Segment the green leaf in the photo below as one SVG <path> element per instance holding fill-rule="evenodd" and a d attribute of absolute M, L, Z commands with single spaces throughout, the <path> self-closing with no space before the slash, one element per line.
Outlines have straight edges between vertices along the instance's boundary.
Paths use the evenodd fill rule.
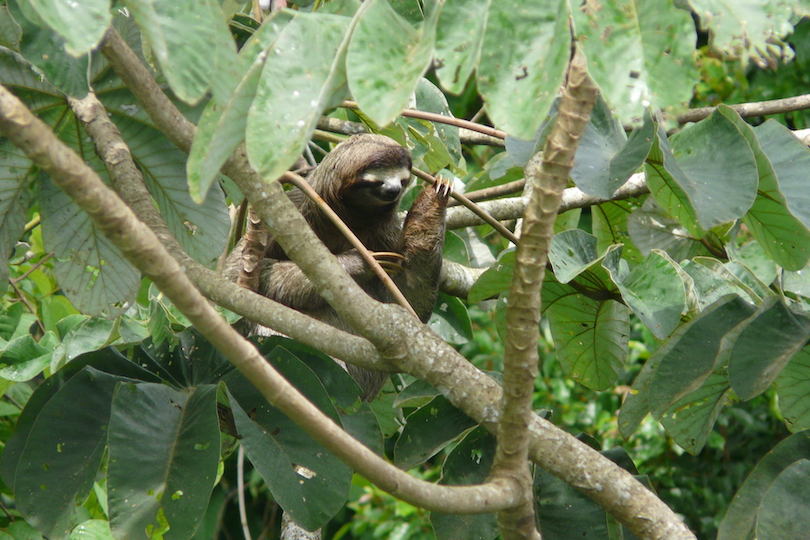
<path fill-rule="evenodd" d="M 551 240 L 548 257 L 554 271 L 555 278 L 561 283 L 567 283 L 582 273 L 594 262 L 600 259 L 596 248 L 597 242 L 595 237 L 580 229 L 572 229 L 555 235 Z"/>
<path fill-rule="evenodd" d="M 280 336 L 270 336 L 258 339 L 258 347 L 261 354 L 267 357 L 273 357 L 275 348 L 280 347 L 293 355 L 315 373 L 329 395 L 338 407 L 344 410 L 349 410 L 355 407 L 363 392 L 352 377 L 337 363 L 333 359 L 314 349 L 308 347 L 288 338 Z"/>
<path fill-rule="evenodd" d="M 476 81 L 480 93 L 487 103 L 487 111 L 494 124 L 515 137 L 528 140 L 533 139 L 539 126 L 551 108 L 563 79 L 570 55 L 569 11 L 567 2 L 549 3 L 540 3 L 529 0 L 517 2 L 491 2 L 487 17 L 487 27 L 481 52 Z"/>
<path fill-rule="evenodd" d="M 639 206 L 638 202 L 632 199 L 606 202 L 591 208 L 592 230 L 597 239 L 597 252 L 604 252 L 610 245 L 622 245 L 622 257 L 634 266 L 648 254 L 649 250 L 642 256 L 634 240 L 631 241 L 629 217 Z M 674 256 L 675 260 L 681 260 Z"/>
<path fill-rule="evenodd" d="M 810 511 L 806 503 L 810 496 L 810 460 L 802 459 L 792 464 L 779 474 L 771 486 L 765 496 L 758 514 L 756 538 L 764 540 L 801 540 L 805 538 L 810 527 Z"/>
<path fill-rule="evenodd" d="M 439 17 L 439 22 L 437 27 L 435 56 L 436 60 L 436 73 L 443 87 L 453 94 L 460 94 L 464 89 L 467 82 L 480 59 L 492 0 L 447 0 Z"/>
<path fill-rule="evenodd" d="M 358 13 L 357 26 L 352 35 L 346 58 L 346 73 L 351 93 L 364 113 L 380 126 L 386 126 L 406 107 L 420 80 L 432 59 L 436 28 L 441 4 L 433 3 L 425 21 L 416 27 L 397 14 L 385 0 L 369 0 Z"/>
<path fill-rule="evenodd" d="M 722 338 L 737 325 L 754 313 L 755 307 L 735 295 L 723 297 L 701 312 L 698 316 L 676 330 L 672 335 L 653 355 L 651 361 L 659 364 L 649 388 L 649 408 L 655 418 L 659 418 L 673 403 L 691 392 L 700 388 L 713 372 L 720 367 L 720 355 Z M 734 344 L 723 343 L 728 347 Z"/>
<path fill-rule="evenodd" d="M 451 485 L 477 485 L 486 482 L 495 454 L 495 440 L 483 427 L 477 427 L 469 432 L 448 455 L 443 464 L 441 483 Z M 463 515 L 451 515 L 432 512 L 430 518 L 437 539 L 442 540 L 492 540 L 497 537 L 499 531 L 494 514 Z"/>
<path fill-rule="evenodd" d="M 717 418 L 727 400 L 730 390 L 727 375 L 724 367 L 712 373 L 700 388 L 678 400 L 662 416 L 660 420 L 667 432 L 677 444 L 692 455 L 697 455 L 702 449 L 711 432 Z"/>
<path fill-rule="evenodd" d="M 340 16 L 315 13 L 299 13 L 281 32 L 270 48 L 253 103 L 250 108 L 246 133 L 246 143 L 251 165 L 268 180 L 274 180 L 295 162 L 309 139 L 320 116 L 324 110 L 339 103 L 344 98 L 346 81 L 342 65 L 347 43 L 347 33 L 350 28 L 350 20 Z"/>
<path fill-rule="evenodd" d="M 623 121 L 640 118 L 644 109 L 651 106 L 656 109 L 679 108 L 691 99 L 693 85 L 698 76 L 694 58 L 696 35 L 694 24 L 688 12 L 674 7 L 672 0 L 654 0 L 642 2 L 631 0 L 587 4 L 581 9 L 572 10 L 575 28 L 574 33 L 588 60 L 589 73 L 600 88 L 608 103 L 615 108 Z"/>
<path fill-rule="evenodd" d="M 645 257 L 654 249 L 659 249 L 664 251 L 672 258 L 677 261 L 682 261 L 697 255 L 705 255 L 709 253 L 701 243 L 690 235 L 680 222 L 669 215 L 656 201 L 654 197 L 647 197 L 643 204 L 640 208 L 635 208 L 627 218 L 626 228 L 630 238 L 640 253 Z"/>
<path fill-rule="evenodd" d="M 83 522 L 74 529 L 67 540 L 114 540 L 111 531 L 109 521 L 101 519 L 92 519 Z"/>
<path fill-rule="evenodd" d="M 667 150 L 663 132 L 659 126 L 658 139 L 658 152 L 652 151 L 646 167 L 648 173 L 647 182 L 654 197 L 669 214 L 675 217 L 697 238 L 702 237 L 703 231 L 742 217 L 752 206 L 757 193 L 758 177 L 757 165 L 751 148 L 741 130 L 746 129 L 736 125 L 737 113 L 728 107 L 721 105 L 707 118 L 685 129 L 674 136 L 671 141 L 671 156 Z"/>
<path fill-rule="evenodd" d="M 756 305 L 761 304 L 764 297 L 747 283 L 751 283 L 755 278 L 750 272 L 748 277 L 745 281 L 741 279 L 730 269 L 728 264 L 724 264 L 716 259 L 708 257 L 695 256 L 691 261 L 697 265 L 703 266 L 708 269 L 721 279 L 733 287 L 732 292 L 739 294 L 748 301 Z M 747 272 L 738 265 L 735 269 L 743 273 Z M 709 294 L 717 294 L 719 290 L 709 291 Z M 713 286 L 707 280 L 706 284 L 710 287 Z M 769 292 L 766 296 L 772 296 L 773 292 Z"/>
<path fill-rule="evenodd" d="M 466 343 L 473 338 L 473 333 L 471 320 L 465 304 L 458 298 L 440 293 L 438 300 L 430 319 L 428 323 L 429 327 L 446 341 L 455 344 L 462 344 Z"/>
<path fill-rule="evenodd" d="M 352 473 L 350 469 L 313 439 L 284 414 L 270 405 L 264 397 L 236 370 L 225 377 L 234 418 L 246 455 L 265 481 L 275 500 L 300 525 L 309 531 L 323 526 L 342 507 L 347 498 Z M 276 346 L 271 355 L 264 355 L 288 380 L 294 382 L 304 395 L 338 424 L 339 416 L 316 375 L 286 350 Z"/>
<path fill-rule="evenodd" d="M 745 221 L 754 237 L 773 260 L 787 270 L 800 270 L 810 259 L 810 210 L 807 210 L 810 199 L 807 195 L 805 181 L 807 168 L 810 164 L 810 152 L 787 128 L 770 119 L 754 129 L 762 151 L 767 156 L 771 169 L 769 174 L 761 174 L 758 195 L 753 206 L 745 217 Z"/>
<path fill-rule="evenodd" d="M 810 402 L 807 398 L 810 394 L 810 348 L 805 347 L 793 356 L 779 374 L 775 382 L 779 399 L 779 406 L 786 425 L 794 433 L 810 428 Z"/>
<path fill-rule="evenodd" d="M 267 55 L 267 49 L 272 46 L 282 29 L 294 16 L 289 10 L 274 11 L 267 20 L 242 48 L 239 55 L 239 60 L 244 73 L 240 73 L 241 79 L 227 102 L 221 103 L 215 99 L 208 103 L 199 121 L 187 162 L 188 180 L 192 198 L 197 202 L 203 200 L 222 166 L 240 142 L 244 141 L 249 109 L 255 97 Z"/>
<path fill-rule="evenodd" d="M 606 199 L 610 199 L 614 192 L 626 182 L 643 164 L 651 148 L 655 135 L 656 126 L 648 112 L 644 116 L 644 123 L 642 127 L 634 130 L 630 138 L 626 136 L 621 122 L 613 115 L 600 94 L 577 150 L 574 166 L 570 174 L 576 185 L 586 194 Z"/>
<path fill-rule="evenodd" d="M 90 54 L 77 58 L 71 56 L 65 49 L 66 39 L 46 26 L 40 17 L 25 0 L 13 0 L 7 4 L 9 11 L 22 30 L 19 48 L 20 55 L 43 74 L 51 84 L 67 95 L 78 98 L 84 98 L 89 90 L 87 78 Z"/>
<path fill-rule="evenodd" d="M 562 296 L 550 304 L 544 313 L 548 318 L 553 339 L 557 347 L 557 355 L 566 374 L 587 387 L 599 391 L 609 389 L 617 378 L 628 352 L 628 342 L 630 330 L 629 311 L 626 306 L 613 300 L 601 302 L 578 294 Z"/>
<path fill-rule="evenodd" d="M 753 274 L 757 281 L 766 287 L 773 283 L 779 273 L 779 269 L 772 259 L 770 259 L 760 243 L 755 241 L 751 241 L 738 248 L 732 243 L 725 245 L 727 252 L 732 260 L 742 266 Z"/>
<path fill-rule="evenodd" d="M 467 415 L 453 405 L 443 396 L 436 396 L 434 399 L 408 416 L 407 421 L 396 442 L 395 455 L 395 462 L 398 467 L 407 470 L 423 463 L 429 459 L 466 430 L 476 425 Z"/>
<path fill-rule="evenodd" d="M 230 73 L 225 69 L 215 69 L 226 65 L 223 56 L 230 59 L 231 65 L 236 63 L 235 46 L 226 27 L 221 11 L 211 0 L 204 0 L 202 8 L 200 0 L 177 0 L 170 2 L 154 0 L 126 0 L 125 4 L 138 24 L 173 91 L 183 101 L 193 104 L 201 99 L 215 77 L 224 77 Z M 228 100 L 223 95 L 217 99 L 222 103 Z"/>
<path fill-rule="evenodd" d="M 810 316 L 792 312 L 781 297 L 773 296 L 766 299 L 756 313 L 738 328 L 739 333 L 733 348 L 729 364 L 729 378 L 733 389 L 742 400 L 747 400 L 765 391 L 776 378 L 782 369 L 799 350 L 803 348 L 810 336 Z"/>
<path fill-rule="evenodd" d="M 8 285 L 9 272 L 6 258 L 13 253 L 13 248 L 23 232 L 27 215 L 28 204 L 30 197 L 29 183 L 27 177 L 31 167 L 31 162 L 7 140 L 2 140 L 0 145 L 0 252 L 3 258 L 0 268 L 0 294 L 5 293 Z"/>
<path fill-rule="evenodd" d="M 512 272 L 514 268 L 515 255 L 515 251 L 506 251 L 501 254 L 497 262 L 484 272 L 476 281 L 471 288 L 468 294 L 468 305 L 474 305 L 481 301 L 495 296 L 508 290 L 511 282 Z"/>
<path fill-rule="evenodd" d="M 698 309 L 701 310 L 714 303 L 719 299 L 727 295 L 737 295 L 745 299 L 750 303 L 754 303 L 754 299 L 742 288 L 719 273 L 712 270 L 704 265 L 688 260 L 682 262 L 681 268 L 692 278 L 694 285 L 694 289 L 698 296 Z"/>
<path fill-rule="evenodd" d="M 19 435 L 23 440 L 7 446 L 3 456 L 4 479 L 13 486 L 17 507 L 26 520 L 47 536 L 62 537 L 68 534 L 75 524 L 77 507 L 89 494 L 100 465 L 107 439 L 107 427 L 110 417 L 110 405 L 116 383 L 123 379 L 88 367 L 75 375 L 53 394 L 48 396 L 49 387 L 43 387 L 43 397 L 30 400 L 28 407 L 40 407 L 28 430 L 23 429 Z M 20 422 L 26 425 L 21 416 Z"/>
<path fill-rule="evenodd" d="M 664 252 L 654 249 L 648 257 L 625 277 L 621 277 L 615 269 L 606 266 L 628 306 L 651 331 L 658 339 L 666 339 L 680 323 L 681 315 L 687 312 L 687 290 L 692 288 L 691 278 Z"/>
<path fill-rule="evenodd" d="M 68 196 L 48 179 L 43 181 L 40 194 L 40 214 L 42 218 L 43 238 L 46 250 L 54 252 L 56 260 L 53 270 L 64 293 L 75 307 L 84 313 L 91 315 L 118 316 L 126 310 L 125 303 L 134 300 L 140 285 L 140 274 L 122 256 L 116 247 L 94 227 L 89 216 L 71 201 Z"/>
<path fill-rule="evenodd" d="M 53 346 L 49 347 L 43 345 L 49 341 L 43 338 L 38 343 L 32 335 L 28 334 L 13 339 L 0 350 L 0 377 L 7 380 L 18 382 L 28 381 L 43 371 L 50 363 L 53 350 Z"/>
<path fill-rule="evenodd" d="M 71 2 L 63 0 L 30 0 L 31 6 L 44 21 L 49 26 L 66 40 L 65 47 L 68 53 L 77 57 L 88 52 L 98 44 L 111 21 L 109 0 L 93 0 L 78 2 Z"/>
<path fill-rule="evenodd" d="M 202 518 L 217 477 L 220 439 L 216 400 L 217 385 L 207 385 L 187 390 L 177 390 L 163 384 L 145 383 L 122 383 L 117 386 L 113 401 L 109 429 L 109 460 L 107 479 L 110 526 L 116 538 L 147 538 L 163 528 L 163 538 L 170 540 L 184 540 L 192 537 Z"/>
<path fill-rule="evenodd" d="M 804 431 L 790 436 L 777 444 L 770 452 L 763 457 L 750 474 L 735 496 L 719 528 L 717 540 L 735 540 L 753 535 L 764 499 L 780 475 L 793 464 L 807 458 L 810 453 L 810 432 Z M 808 484 L 806 478 L 803 483 Z M 783 516 L 783 523 L 787 516 Z"/>

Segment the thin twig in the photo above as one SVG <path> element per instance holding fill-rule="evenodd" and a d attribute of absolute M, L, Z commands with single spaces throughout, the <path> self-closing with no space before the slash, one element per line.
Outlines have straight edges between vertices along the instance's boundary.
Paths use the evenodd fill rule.
<path fill-rule="evenodd" d="M 503 236 L 511 242 L 516 244 L 518 240 L 516 236 L 498 221 L 476 204 L 463 195 L 454 191 L 450 194 L 454 199 L 472 211 L 472 212 L 494 228 Z M 429 174 L 416 168 L 411 168 L 414 175 L 434 185 L 437 179 Z"/>
<path fill-rule="evenodd" d="M 402 116 L 426 120 L 434 122 L 441 123 L 467 129 L 495 137 L 499 139 L 505 139 L 507 135 L 504 131 L 494 128 L 465 120 L 439 114 L 411 109 L 405 109 L 400 113 Z M 353 101 L 345 101 L 341 104 L 344 108 L 355 109 L 359 109 L 359 105 Z"/>
<path fill-rule="evenodd" d="M 283 175 L 283 179 L 298 188 L 310 198 L 348 240 L 387 288 L 397 302 L 418 320 L 419 318 L 405 297 L 390 277 L 371 253 L 336 213 L 301 176 L 288 172 Z"/>

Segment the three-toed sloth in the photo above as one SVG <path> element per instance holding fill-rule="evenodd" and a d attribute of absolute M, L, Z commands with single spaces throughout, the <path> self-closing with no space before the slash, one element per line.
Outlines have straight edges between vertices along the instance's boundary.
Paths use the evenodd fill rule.
<path fill-rule="evenodd" d="M 390 138 L 379 135 L 354 135 L 334 148 L 306 180 L 351 229 L 369 251 L 376 253 L 393 252 L 401 254 L 401 272 L 391 272 L 393 279 L 422 321 L 427 323 L 436 301 L 445 232 L 445 213 L 450 187 L 443 181 L 427 187 L 417 196 L 403 224 L 396 213 L 401 197 L 410 181 L 412 161 L 408 151 Z M 353 331 L 318 294 L 309 280 L 271 237 L 261 271 L 259 293 L 265 296 L 346 331 Z M 356 250 L 314 202 L 295 188 L 289 195 L 320 239 L 337 258 L 345 269 L 370 296 L 384 302 L 392 301 L 390 294 Z M 385 374 L 371 372 L 348 365 L 348 370 L 364 391 L 364 399 L 373 399 L 385 381 Z"/>

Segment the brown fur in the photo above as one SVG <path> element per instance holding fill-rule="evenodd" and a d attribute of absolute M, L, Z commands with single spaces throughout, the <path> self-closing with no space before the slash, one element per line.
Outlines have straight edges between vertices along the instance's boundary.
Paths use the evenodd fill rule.
<path fill-rule="evenodd" d="M 394 279 L 422 321 L 427 322 L 436 301 L 445 228 L 446 189 L 428 187 L 419 194 L 407 216 L 404 225 L 400 225 L 397 213 L 401 193 L 389 203 L 371 206 L 357 203 L 357 194 L 364 189 L 363 173 L 404 169 L 410 172 L 411 158 L 407 151 L 390 138 L 378 135 L 356 135 L 337 146 L 309 177 L 308 181 L 319 195 L 331 206 L 371 252 L 387 251 L 400 252 L 404 257 L 402 273 Z M 352 331 L 317 293 L 309 280 L 286 255 L 281 247 L 271 239 L 261 275 L 261 294 L 344 330 Z M 289 194 L 320 239 L 336 256 L 346 270 L 371 297 L 384 302 L 391 302 L 391 296 L 357 252 L 312 201 L 297 189 Z M 364 390 L 364 399 L 372 399 L 378 392 L 387 376 L 348 366 L 348 370 Z"/>

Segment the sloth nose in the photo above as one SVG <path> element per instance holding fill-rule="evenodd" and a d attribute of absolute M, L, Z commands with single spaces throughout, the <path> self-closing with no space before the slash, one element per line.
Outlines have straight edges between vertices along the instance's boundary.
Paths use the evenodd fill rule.
<path fill-rule="evenodd" d="M 378 197 L 382 200 L 388 201 L 392 201 L 396 200 L 399 195 L 401 191 L 401 186 L 391 183 L 385 183 L 378 187 Z"/>

